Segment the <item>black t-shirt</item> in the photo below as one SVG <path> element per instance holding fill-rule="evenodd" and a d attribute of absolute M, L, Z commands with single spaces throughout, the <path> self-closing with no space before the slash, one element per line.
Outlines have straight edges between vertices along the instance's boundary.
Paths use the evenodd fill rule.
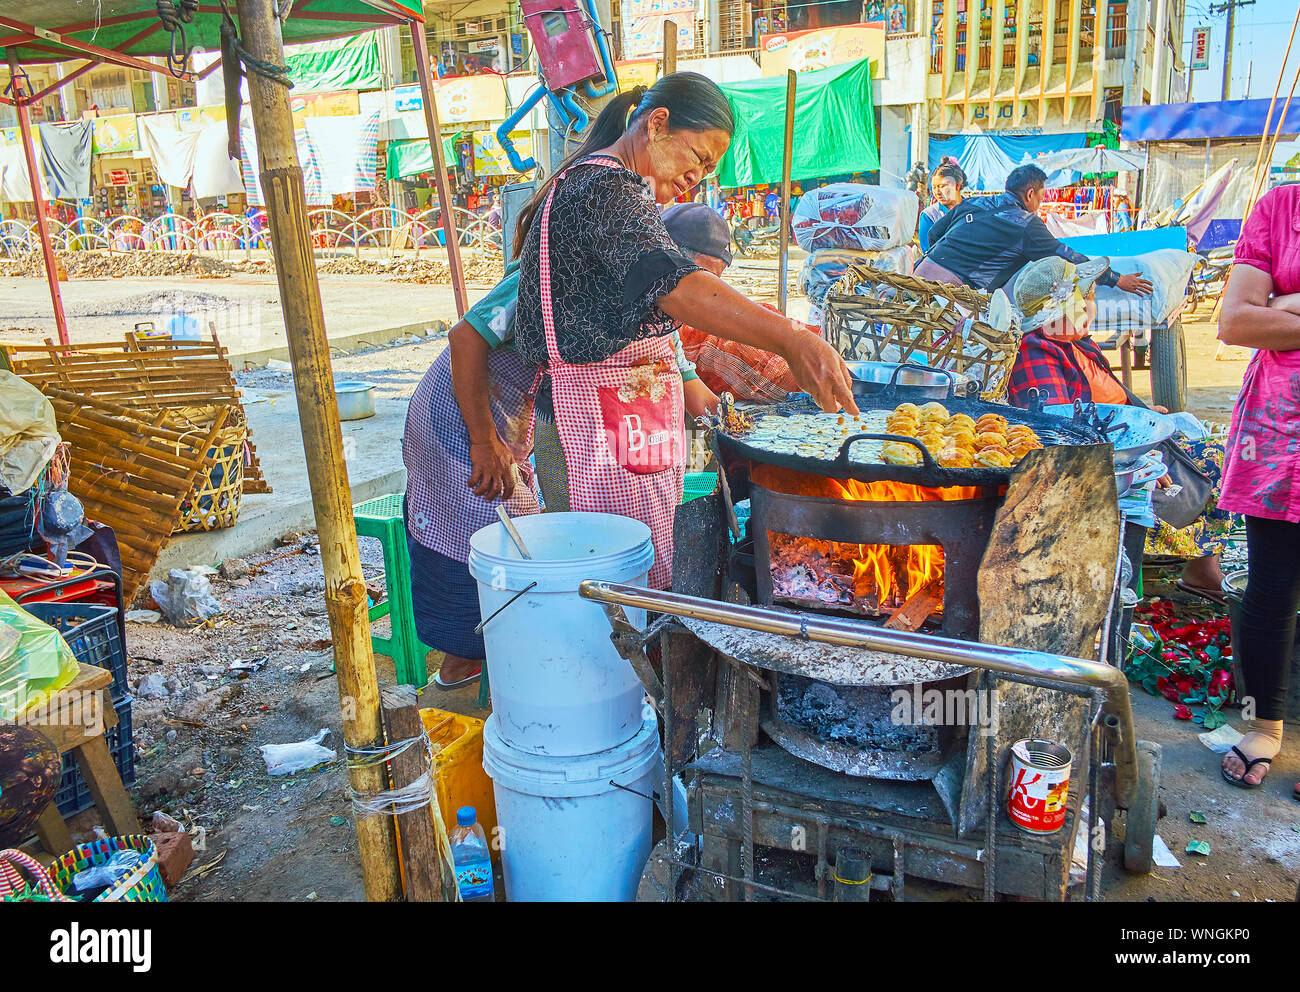
<path fill-rule="evenodd" d="M 556 189 L 550 215 L 549 241 L 553 312 L 560 358 L 571 364 L 589 364 L 605 360 L 636 340 L 669 334 L 679 326 L 658 306 L 658 300 L 672 291 L 684 276 L 699 268 L 684 256 L 668 234 L 647 182 L 639 175 L 620 166 L 613 168 L 589 164 L 590 158 L 575 166 Z M 533 364 L 544 364 L 547 359 L 540 293 L 540 238 L 543 210 L 539 207 L 520 253 L 520 274 L 514 340 L 521 357 Z"/>

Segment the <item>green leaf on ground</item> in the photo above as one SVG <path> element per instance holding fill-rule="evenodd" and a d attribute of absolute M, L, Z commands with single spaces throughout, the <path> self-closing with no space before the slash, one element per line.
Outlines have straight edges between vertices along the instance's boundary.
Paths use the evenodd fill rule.
<path fill-rule="evenodd" d="M 1189 814 L 1189 818 L 1192 823 L 1199 824 L 1206 824 L 1208 821 L 1205 815 L 1198 811 L 1191 811 Z"/>
<path fill-rule="evenodd" d="M 1185 853 L 1192 854 L 1196 854 L 1208 857 L 1211 853 L 1209 842 L 1197 840 L 1191 841 L 1186 845 Z"/>

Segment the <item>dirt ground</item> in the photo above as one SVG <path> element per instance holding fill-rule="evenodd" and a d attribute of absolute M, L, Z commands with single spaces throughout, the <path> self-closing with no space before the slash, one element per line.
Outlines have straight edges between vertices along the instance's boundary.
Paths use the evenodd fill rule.
<path fill-rule="evenodd" d="M 341 753 L 341 725 L 319 555 L 311 534 L 243 560 L 250 573 L 237 578 L 212 577 L 214 592 L 227 611 L 206 629 L 184 630 L 161 623 L 128 625 L 138 780 L 132 791 L 143 819 L 160 808 L 194 829 L 199 857 L 172 897 L 180 901 L 277 900 L 360 900 L 363 893 L 343 758 L 313 770 L 282 778 L 269 776 L 258 748 L 265 744 L 302 741 L 326 727 L 326 746 Z M 1112 846 L 1103 882 L 1105 899 L 1125 901 L 1224 900 L 1291 901 L 1300 871 L 1300 806 L 1289 798 L 1291 784 L 1300 779 L 1300 737 L 1292 733 L 1263 790 L 1251 793 L 1228 788 L 1216 773 L 1219 759 L 1196 739 L 1196 727 L 1173 720 L 1168 702 L 1136 690 L 1133 697 L 1139 737 L 1159 741 L 1165 749 L 1161 798 L 1168 811 L 1158 830 L 1183 865 L 1138 878 L 1122 872 Z M 1210 420 L 1227 421 L 1247 357 L 1235 349 L 1217 362 L 1213 327 L 1204 321 L 1187 323 L 1191 410 Z M 393 388 L 407 388 L 444 345 L 445 338 L 379 349 L 359 359 L 372 381 L 391 375 Z M 369 279 L 326 280 L 350 298 L 350 320 L 377 308 Z M 445 693 L 429 688 L 421 704 L 481 716 L 474 688 Z M 402 323 L 417 287 L 386 287 L 384 321 Z M 381 590 L 383 565 L 377 542 L 361 539 L 365 576 Z M 240 375 L 242 385 L 266 387 L 291 381 L 284 371 L 269 369 Z M 1210 858 L 1184 854 L 1188 840 L 1209 840 Z M 376 658 L 381 684 L 395 679 L 390 659 Z M 74 831 L 89 835 L 95 816 L 91 811 L 73 821 Z M 230 665 L 261 660 L 256 672 L 234 672 Z M 120 322 L 137 303 L 124 299 L 113 316 Z M 757 263 L 744 278 L 762 282 L 763 263 Z M 1195 826 L 1188 817 L 1192 810 L 1206 814 L 1207 824 Z M 1150 391 L 1145 375 L 1137 373 L 1138 392 Z M 240 563 L 227 563 L 228 575 L 241 575 Z"/>

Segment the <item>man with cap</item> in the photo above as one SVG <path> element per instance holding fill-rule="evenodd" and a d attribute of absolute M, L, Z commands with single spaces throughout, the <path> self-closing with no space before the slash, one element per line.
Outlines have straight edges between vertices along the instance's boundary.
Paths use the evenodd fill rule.
<path fill-rule="evenodd" d="M 679 333 L 686 360 L 692 363 L 702 385 L 715 394 L 730 392 L 736 399 L 768 402 L 784 399 L 788 393 L 799 389 L 784 358 L 751 346 L 720 338 L 684 325 Z M 676 242 L 684 249 L 693 252 L 696 264 L 720 277 L 733 261 L 730 245 L 730 232 L 725 221 L 710 209 L 701 210 L 698 205 L 677 205 L 664 212 L 665 224 Z M 803 325 L 810 333 L 818 333 L 815 327 Z"/>
<path fill-rule="evenodd" d="M 561 478 L 562 460 L 551 457 L 540 442 L 534 458 L 528 429 L 536 369 L 521 360 L 514 350 L 512 329 L 519 276 L 517 259 L 507 266 L 505 277 L 448 332 L 449 345 L 425 373 L 410 402 L 402 443 L 407 480 L 404 509 L 416 629 L 422 643 L 445 653 L 441 667 L 433 682 L 436 688 L 449 689 L 469 684 L 479 677 L 484 651 L 482 635 L 474 630 L 479 620 L 477 585 L 467 568 L 470 535 L 495 520 L 498 503 L 512 516 L 538 513 L 543 499 L 554 508 L 553 494 L 568 491 Z M 720 274 L 731 261 L 727 224 L 703 203 L 673 206 L 664 219 L 669 235 L 703 267 Z M 692 418 L 717 409 L 718 397 L 701 381 L 676 339 L 673 344 L 684 385 L 685 410 Z"/>

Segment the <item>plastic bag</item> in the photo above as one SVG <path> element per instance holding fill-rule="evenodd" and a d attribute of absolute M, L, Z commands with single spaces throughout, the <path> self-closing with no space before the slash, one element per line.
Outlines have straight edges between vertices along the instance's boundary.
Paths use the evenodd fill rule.
<path fill-rule="evenodd" d="M 805 193 L 800 199 L 792 217 L 793 233 L 799 246 L 809 252 L 834 248 L 874 251 L 901 246 L 911 239 L 916 229 L 919 210 L 919 199 L 910 190 L 849 183 L 836 183 Z"/>
<path fill-rule="evenodd" d="M 49 491 L 42 499 L 38 523 L 38 531 L 47 544 L 51 557 L 61 568 L 66 564 L 68 549 L 91 533 L 83 526 L 84 510 L 81 501 L 62 487 Z"/>
<path fill-rule="evenodd" d="M 4 592 L 0 590 L 0 626 L 8 628 L 0 638 L 0 721 L 15 722 L 22 713 L 44 700 L 49 694 L 70 684 L 78 673 L 79 666 L 73 653 L 57 630 L 34 617 L 20 607 Z"/>
<path fill-rule="evenodd" d="M 800 285 L 805 295 L 813 306 L 821 308 L 830 290 L 841 278 L 849 266 L 855 264 L 866 264 L 882 271 L 906 275 L 912 275 L 913 263 L 911 250 L 906 245 L 880 251 L 865 251 L 846 249 L 823 249 L 810 254 L 803 265 L 800 275 Z"/>
<path fill-rule="evenodd" d="M 105 862 L 82 870 L 72 877 L 72 889 L 78 894 L 100 891 L 112 887 L 138 868 L 142 859 L 140 852 L 132 849 L 123 849 L 116 852 Z"/>
<path fill-rule="evenodd" d="M 33 486 L 55 453 L 59 441 L 54 410 L 49 400 L 35 387 L 12 372 L 0 370 L 0 488 L 14 494 L 24 492 Z"/>
<path fill-rule="evenodd" d="M 1110 257 L 1110 268 L 1118 274 L 1139 273 L 1153 284 L 1152 294 L 1143 298 L 1114 287 L 1097 286 L 1097 317 L 1094 323 L 1098 329 L 1109 329 L 1128 326 L 1148 328 L 1166 321 L 1184 300 L 1189 280 L 1198 256 L 1175 248 L 1168 248 L 1133 256 Z"/>
<path fill-rule="evenodd" d="M 150 582 L 150 592 L 155 602 L 169 622 L 177 626 L 185 626 L 223 612 L 223 606 L 210 594 L 210 584 L 206 575 L 196 569 L 171 569 L 166 580 L 154 580 Z"/>
<path fill-rule="evenodd" d="M 262 745 L 260 750 L 269 774 L 273 776 L 285 775 L 307 770 L 334 760 L 337 756 L 336 752 L 320 745 L 330 731 L 323 727 L 316 735 L 306 740 L 292 743 Z"/>

